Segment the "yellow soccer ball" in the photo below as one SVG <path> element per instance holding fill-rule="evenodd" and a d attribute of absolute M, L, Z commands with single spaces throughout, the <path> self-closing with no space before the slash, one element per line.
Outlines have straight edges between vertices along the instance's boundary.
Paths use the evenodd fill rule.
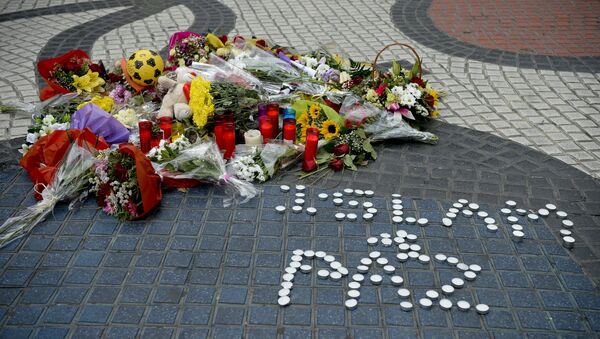
<path fill-rule="evenodd" d="M 143 49 L 135 52 L 127 59 L 127 71 L 133 82 L 142 86 L 151 86 L 156 84 L 158 77 L 162 74 L 164 67 L 164 62 L 160 55 L 152 50 Z"/>

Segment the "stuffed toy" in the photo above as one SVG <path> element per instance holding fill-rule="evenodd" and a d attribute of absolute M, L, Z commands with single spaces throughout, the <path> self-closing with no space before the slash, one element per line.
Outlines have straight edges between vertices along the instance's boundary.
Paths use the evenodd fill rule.
<path fill-rule="evenodd" d="M 166 76 L 160 76 L 158 79 L 158 86 L 162 89 L 168 91 L 163 98 L 161 107 L 158 114 L 158 117 L 169 117 L 181 120 L 189 117 L 191 113 L 188 103 L 189 99 L 189 90 L 190 82 L 196 75 L 192 69 L 185 67 L 180 67 L 176 70 L 177 80 L 170 79 Z"/>

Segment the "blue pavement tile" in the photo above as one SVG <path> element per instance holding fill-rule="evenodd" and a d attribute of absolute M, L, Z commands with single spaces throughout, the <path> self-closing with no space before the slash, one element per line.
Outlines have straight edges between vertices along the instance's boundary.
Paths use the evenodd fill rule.
<path fill-rule="evenodd" d="M 81 269 L 75 268 L 70 270 L 69 271 L 64 281 L 64 282 L 68 284 L 90 284 L 97 272 L 95 269 Z"/>
<path fill-rule="evenodd" d="M 231 237 L 228 244 L 228 250 L 231 251 L 237 251 L 250 252 L 253 250 L 255 241 L 253 238 L 245 237 Z"/>
<path fill-rule="evenodd" d="M 288 236 L 303 236 L 310 235 L 311 233 L 311 226 L 307 224 L 289 223 L 288 222 L 288 227 L 287 232 Z"/>
<path fill-rule="evenodd" d="M 152 290 L 150 287 L 132 286 L 125 286 L 122 291 L 120 301 L 123 303 L 128 303 L 143 304 L 147 302 L 149 297 Z"/>
<path fill-rule="evenodd" d="M 142 252 L 138 257 L 136 262 L 136 266 L 139 267 L 155 267 L 160 266 L 164 256 L 164 253 L 160 252 Z"/>
<path fill-rule="evenodd" d="M 108 267 L 118 267 L 125 268 L 129 266 L 134 256 L 134 253 L 108 253 L 106 257 L 106 259 L 103 265 L 103 266 Z"/>
<path fill-rule="evenodd" d="M 282 247 L 284 241 L 280 238 L 270 237 L 262 237 L 258 239 L 258 243 L 256 247 L 257 252 L 258 251 L 280 251 Z M 230 247 L 229 247 L 230 250 L 234 248 Z"/>
<path fill-rule="evenodd" d="M 65 222 L 60 232 L 61 236 L 62 235 L 81 236 L 84 235 L 89 227 L 91 218 L 86 220 L 87 221 L 74 221 L 72 220 Z"/>
<path fill-rule="evenodd" d="M 173 269 L 165 269 L 161 270 L 161 274 L 160 281 L 161 284 L 182 285 L 186 284 L 189 273 L 188 269 L 177 268 Z"/>
<path fill-rule="evenodd" d="M 343 294 L 343 290 L 339 288 L 320 288 L 316 289 L 317 295 L 317 304 L 322 305 L 320 304 L 327 305 L 339 305 L 343 304 L 343 300 L 344 298 Z"/>
<path fill-rule="evenodd" d="M 199 248 L 201 250 L 215 250 L 219 251 L 223 250 L 223 249 L 225 245 L 225 240 L 223 237 L 207 236 L 203 236 L 200 241 Z M 233 247 L 235 250 L 235 246 L 230 246 Z M 242 249 L 238 249 L 236 250 L 240 250 Z M 250 240 L 252 239 L 247 239 Z"/>
<path fill-rule="evenodd" d="M 408 271 L 408 281 L 409 286 L 428 286 L 435 287 L 435 281 L 433 272 L 423 271 Z"/>
<path fill-rule="evenodd" d="M 583 313 L 585 316 L 589 325 L 592 330 L 597 332 L 600 331 L 600 312 L 592 312 L 588 311 Z"/>
<path fill-rule="evenodd" d="M 582 273 L 583 273 L 579 265 L 569 257 L 553 257 L 554 263 L 555 266 L 557 271 L 561 272 Z"/>
<path fill-rule="evenodd" d="M 253 306 L 250 310 L 249 323 L 257 325 L 273 325 L 273 326 L 277 325 L 277 320 L 278 308 L 269 306 Z"/>
<path fill-rule="evenodd" d="M 527 240 L 519 243 L 518 242 L 514 243 L 514 247 L 516 248 L 517 253 L 522 254 L 530 254 L 541 255 L 542 251 L 537 242 Z"/>
<path fill-rule="evenodd" d="M 345 314 L 343 306 L 339 306 L 335 307 L 331 306 L 316 306 L 316 318 L 318 326 L 324 325 L 328 325 L 343 326 L 345 323 Z"/>
<path fill-rule="evenodd" d="M 258 235 L 267 236 L 281 236 L 283 229 L 282 224 L 280 223 L 264 222 L 259 224 Z M 299 225 L 297 224 L 289 224 L 287 228 L 291 228 L 291 225 Z"/>
<path fill-rule="evenodd" d="M 144 268 L 136 268 L 129 272 L 127 279 L 127 283 L 142 284 L 153 284 L 157 277 L 159 271 L 158 269 Z"/>
<path fill-rule="evenodd" d="M 108 330 L 106 338 L 115 339 L 127 339 L 136 337 L 138 333 L 138 328 L 136 327 L 112 327 Z"/>
<path fill-rule="evenodd" d="M 227 233 L 228 229 L 228 223 L 222 222 L 206 222 L 201 232 L 202 235 L 214 235 L 223 236 Z"/>
<path fill-rule="evenodd" d="M 118 236 L 114 241 L 111 247 L 112 250 L 119 251 L 134 251 L 136 250 L 139 239 L 135 237 L 127 236 Z"/>
<path fill-rule="evenodd" d="M 175 234 L 180 235 L 196 236 L 198 235 L 200 231 L 201 225 L 200 223 L 195 223 L 191 221 L 184 221 L 180 220 L 176 225 L 176 227 Z M 193 219 L 196 220 L 198 219 Z"/>
<path fill-rule="evenodd" d="M 146 226 L 144 222 L 140 221 L 128 221 L 121 223 L 118 233 L 122 235 L 140 235 L 144 233 L 146 229 Z"/>
<path fill-rule="evenodd" d="M 540 294 L 543 304 L 548 308 L 571 308 L 575 306 L 572 301 L 569 293 L 558 291 L 543 291 L 541 290 L 537 292 Z"/>
<path fill-rule="evenodd" d="M 93 288 L 91 293 L 88 299 L 88 302 L 93 303 L 105 303 L 109 304 L 114 303 L 121 289 L 116 287 L 110 287 L 98 286 Z"/>
<path fill-rule="evenodd" d="M 234 217 L 234 221 L 235 221 L 255 222 L 257 220 L 258 216 L 258 210 L 254 209 L 239 209 L 235 211 Z"/>
<path fill-rule="evenodd" d="M 208 338 L 209 329 L 204 329 L 193 327 L 195 328 L 185 328 L 181 329 L 177 338 L 180 339 L 204 339 Z"/>
<path fill-rule="evenodd" d="M 525 290 L 519 289 L 508 289 L 507 292 L 513 306 L 518 307 L 531 308 L 535 308 L 540 306 L 539 298 L 538 297 L 534 290 L 529 289 Z"/>
<path fill-rule="evenodd" d="M 20 303 L 29 304 L 46 304 L 57 289 L 50 287 L 31 287 L 23 290 L 23 294 L 20 299 Z M 11 297 L 14 301 L 14 299 L 20 290 L 16 289 L 12 290 L 7 289 L 3 289 L 0 295 L 0 304 L 8 305 L 12 302 Z"/>
<path fill-rule="evenodd" d="M 37 236 L 31 235 L 29 236 L 28 236 L 24 245 L 23 246 L 22 250 L 33 251 L 45 251 L 48 247 L 52 241 L 53 239 L 48 237 L 42 236 Z"/>
<path fill-rule="evenodd" d="M 345 339 L 348 337 L 346 329 L 338 328 L 319 328 L 318 331 L 317 336 L 318 338 Z"/>
<path fill-rule="evenodd" d="M 574 275 L 576 274 L 559 274 L 563 282 L 565 287 L 572 290 L 587 291 L 594 291 L 595 287 L 593 283 L 589 278 L 582 274 Z"/>
<path fill-rule="evenodd" d="M 375 326 L 379 325 L 379 321 L 381 317 L 379 308 L 373 307 L 361 306 L 351 312 L 351 321 L 352 325 L 370 325 Z M 343 320 L 338 325 L 343 325 Z"/>
<path fill-rule="evenodd" d="M 164 265 L 168 267 L 186 267 L 190 266 L 193 257 L 192 253 L 178 252 L 170 252 L 172 253 L 168 253 L 165 261 Z"/>
<path fill-rule="evenodd" d="M 179 237 L 174 237 L 171 243 L 170 248 L 172 250 L 193 250 L 195 246 L 196 242 L 196 239 L 191 237 L 185 237 L 177 236 Z"/>
<path fill-rule="evenodd" d="M 190 276 L 190 282 L 193 284 L 204 284 L 211 285 L 215 284 L 217 280 L 219 275 L 219 271 L 215 269 L 193 269 Z"/>
<path fill-rule="evenodd" d="M 101 251 L 107 249 L 112 239 L 112 237 L 102 236 L 94 236 L 86 239 L 83 244 L 82 248 L 84 249 L 96 251 Z"/>
<path fill-rule="evenodd" d="M 187 294 L 186 299 L 186 303 L 210 304 L 213 302 L 215 293 L 215 287 L 190 287 Z"/>
<path fill-rule="evenodd" d="M 34 268 L 38 264 L 42 257 L 42 254 L 38 253 L 18 253 L 14 255 L 8 266 L 10 268 Z"/>
<path fill-rule="evenodd" d="M 522 261 L 524 266 L 527 271 L 538 271 L 549 272 L 551 269 L 550 263 L 548 261 L 544 256 L 520 256 L 521 261 Z"/>
<path fill-rule="evenodd" d="M 534 287 L 537 289 L 544 289 L 561 290 L 562 288 L 561 283 L 555 275 L 545 274 L 531 274 L 529 275 Z"/>
<path fill-rule="evenodd" d="M 549 330 L 552 329 L 552 325 L 549 316 L 546 312 L 537 311 L 533 311 L 517 310 L 516 314 L 522 327 L 528 329 L 545 329 Z"/>
<path fill-rule="evenodd" d="M 550 318 L 551 318 L 555 328 L 558 330 L 573 331 L 585 331 L 586 329 L 579 314 L 574 312 L 549 312 Z"/>
<path fill-rule="evenodd" d="M 245 317 L 245 309 L 239 307 L 221 306 L 216 307 L 216 314 L 215 318 L 214 323 L 220 325 L 241 325 Z"/>
<path fill-rule="evenodd" d="M 239 236 L 243 235 L 248 236 L 254 236 L 256 232 L 256 230 L 258 226 L 256 224 L 248 223 L 233 223 L 231 229 L 231 235 L 234 236 Z"/>
<path fill-rule="evenodd" d="M 66 338 L 69 331 L 69 329 L 67 328 L 60 328 L 46 327 L 40 329 L 37 334 L 37 337 L 40 338 L 55 339 L 59 339 Z"/>
<path fill-rule="evenodd" d="M 109 317 L 112 310 L 112 306 L 108 305 L 87 305 L 83 307 L 83 310 L 79 319 L 80 322 L 89 323 L 96 323 L 103 324 L 107 323 Z"/>
<path fill-rule="evenodd" d="M 184 206 L 188 208 L 193 209 L 201 209 L 207 207 L 208 202 L 208 198 L 192 196 L 187 196 L 186 198 L 185 196 Z M 189 209 L 185 210 L 189 211 Z"/>
<path fill-rule="evenodd" d="M 582 308 L 592 310 L 600 310 L 600 295 L 587 292 L 578 292 L 572 294 L 575 299 L 577 304 Z"/>
<path fill-rule="evenodd" d="M 92 235 L 112 235 L 116 230 L 119 223 L 118 221 L 114 220 L 101 220 L 94 222 L 90 230 L 89 234 Z"/>
<path fill-rule="evenodd" d="M 287 247 L 291 249 L 292 248 L 296 249 L 297 248 L 304 249 L 308 249 L 312 248 L 312 242 L 310 238 L 291 237 L 287 237 Z"/>
<path fill-rule="evenodd" d="M 339 239 L 333 238 L 316 238 L 315 243 L 315 248 L 330 253 L 339 253 L 340 251 L 340 243 Z"/>
<path fill-rule="evenodd" d="M 37 322 L 38 319 L 44 310 L 44 306 L 25 306 L 17 305 L 13 310 L 11 315 L 9 317 L 7 324 L 12 325 L 31 325 Z"/>
<path fill-rule="evenodd" d="M 460 252 L 465 253 L 483 253 L 484 251 L 482 246 L 480 242 L 471 240 L 472 239 L 458 239 L 457 238 L 456 243 Z"/>
<path fill-rule="evenodd" d="M 16 298 L 20 294 L 21 290 L 20 288 L 2 288 L 0 291 L 0 305 L 10 305 Z M 32 296 L 34 301 L 36 301 L 41 298 L 48 298 L 43 296 L 48 293 L 41 293 L 35 288 L 29 290 L 30 292 L 29 294 Z M 33 302 L 36 303 L 44 303 L 42 302 Z M 26 296 L 24 295 L 21 300 Z M 27 289 L 26 291 L 25 293 L 27 293 Z"/>
<path fill-rule="evenodd" d="M 247 284 L 250 276 L 250 268 L 224 268 L 222 270 L 223 274 L 222 283 L 225 284 L 239 285 L 243 285 Z"/>
<path fill-rule="evenodd" d="M 482 272 L 477 275 L 477 279 L 471 284 L 476 287 L 498 288 L 500 285 L 497 279 L 497 275 L 491 272 L 487 271 L 486 272 Z"/>
<path fill-rule="evenodd" d="M 105 254 L 104 252 L 96 251 L 80 251 L 75 261 L 74 265 L 81 267 L 98 267 L 103 258 Z"/>
<path fill-rule="evenodd" d="M 276 304 L 278 299 L 277 294 L 279 288 L 275 287 L 263 287 L 259 288 L 255 288 L 252 294 L 252 303 L 257 304 Z M 292 293 L 292 299 L 297 291 L 297 287 L 294 287 L 294 293 Z"/>
<path fill-rule="evenodd" d="M 154 303 L 165 303 L 178 304 L 182 296 L 183 292 L 183 288 L 179 287 L 174 287 L 160 286 L 156 288 L 153 300 Z"/>
<path fill-rule="evenodd" d="M 245 338 L 252 339 L 276 338 L 278 333 L 276 328 L 256 328 L 250 327 L 247 331 Z"/>
<path fill-rule="evenodd" d="M 508 307 L 509 305 L 508 301 L 505 294 L 502 290 L 494 289 L 486 289 L 477 288 L 475 291 L 479 303 L 483 303 L 489 305 L 489 306 Z"/>
<path fill-rule="evenodd" d="M 452 331 L 448 330 L 444 330 L 437 328 L 424 328 L 422 331 L 422 338 L 440 339 L 445 338 L 453 338 L 453 334 Z"/>
<path fill-rule="evenodd" d="M 181 320 L 181 324 L 192 325 L 207 325 L 209 322 L 211 311 L 211 307 L 185 307 L 183 310 L 183 314 Z"/>
<path fill-rule="evenodd" d="M 353 331 L 353 338 L 358 339 L 371 339 L 384 338 L 382 329 L 376 328 L 354 328 Z"/>
<path fill-rule="evenodd" d="M 17 327 L 19 328 L 11 327 L 6 327 L 2 329 L 0 329 L 0 339 L 14 339 L 29 338 L 31 333 L 33 332 L 33 328 L 29 328 Z"/>
<path fill-rule="evenodd" d="M 505 287 L 518 287 L 523 288 L 530 287 L 530 283 L 525 274 L 520 272 L 500 272 L 500 276 L 502 283 Z"/>
<path fill-rule="evenodd" d="M 454 237 L 459 238 L 476 238 L 477 236 L 477 232 L 475 231 L 475 227 L 470 225 L 453 225 L 452 230 Z"/>
<path fill-rule="evenodd" d="M 294 304 L 304 305 L 308 305 L 312 304 L 312 293 L 311 288 L 305 287 L 297 287 L 297 285 L 293 288 L 294 292 L 291 295 L 291 303 Z M 276 299 L 278 298 L 273 298 Z"/>
<path fill-rule="evenodd" d="M 415 307 L 414 312 L 418 322 L 421 326 L 425 326 L 446 327 L 447 325 L 447 314 L 449 313 L 439 308 L 424 309 Z"/>
<path fill-rule="evenodd" d="M 105 329 L 101 327 L 93 327 L 85 326 L 87 327 L 82 327 L 76 328 L 73 334 L 73 338 L 84 338 L 88 339 L 97 338 L 101 338 Z"/>
<path fill-rule="evenodd" d="M 145 250 L 153 250 L 160 251 L 166 249 L 169 239 L 168 237 L 158 236 L 148 236 L 146 237 L 145 237 L 142 243 L 142 249 Z"/>
<path fill-rule="evenodd" d="M 459 327 L 480 328 L 481 326 L 481 316 L 475 312 L 464 312 L 456 311 L 451 313 L 452 322 L 455 327 Z"/>
<path fill-rule="evenodd" d="M 53 271 L 42 271 L 38 270 L 33 277 L 30 282 L 30 286 L 39 285 L 50 285 L 54 286 L 58 284 L 62 278 L 66 271 L 59 270 Z"/>
<path fill-rule="evenodd" d="M 145 323 L 154 324 L 171 324 L 175 323 L 175 321 L 177 314 L 177 307 L 175 306 L 159 305 L 161 306 L 151 306 Z"/>
<path fill-rule="evenodd" d="M 74 304 L 78 304 L 82 302 L 88 292 L 88 288 L 82 287 L 68 287 L 66 288 L 64 287 L 59 289 L 55 298 L 55 302 L 57 303 Z"/>
<path fill-rule="evenodd" d="M 126 305 L 124 306 L 119 306 L 113 318 L 112 322 L 120 324 L 138 324 L 141 320 L 143 316 L 145 310 L 145 306 L 132 306 Z"/>
<path fill-rule="evenodd" d="M 543 242 L 542 246 L 544 251 L 547 256 L 562 256 L 566 255 L 565 249 L 554 239 L 550 241 Z"/>
<path fill-rule="evenodd" d="M 164 208 L 159 208 L 154 210 L 148 217 L 148 219 L 153 220 L 158 220 L 171 221 L 175 220 L 179 211 L 178 209 L 170 208 L 166 208 L 162 207 Z"/>
<path fill-rule="evenodd" d="M 243 329 L 239 327 L 232 327 L 216 326 L 213 330 L 213 336 L 211 336 L 215 339 L 242 339 L 243 337 Z"/>
<path fill-rule="evenodd" d="M 274 252 L 270 252 L 268 253 L 255 253 L 255 266 L 257 267 L 261 267 L 276 268 L 281 266 L 282 259 L 282 255 L 280 253 Z"/>
<path fill-rule="evenodd" d="M 78 208 L 73 210 L 72 210 L 70 215 L 69 218 L 71 220 L 92 220 L 98 211 L 98 209 L 94 208 Z"/>
<path fill-rule="evenodd" d="M 400 338 L 407 339 L 418 338 L 418 334 L 417 334 L 416 330 L 404 328 L 400 327 L 401 328 L 388 328 L 387 333 L 389 338 Z"/>
<path fill-rule="evenodd" d="M 427 246 L 431 252 L 432 253 L 438 253 L 436 252 L 444 253 L 448 255 L 456 253 L 457 249 L 456 246 L 454 246 L 453 242 L 449 241 L 446 239 L 441 240 L 433 239 L 428 239 L 424 241 L 427 243 Z"/>
<path fill-rule="evenodd" d="M 412 314 L 416 312 L 408 312 L 404 311 L 397 306 L 393 307 L 384 307 L 384 321 L 386 325 L 403 326 L 409 327 L 415 325 L 414 315 Z"/>
<path fill-rule="evenodd" d="M 32 234 L 39 235 L 55 235 L 58 230 L 62 224 L 61 222 L 55 221 L 46 221 L 37 225 L 31 232 Z M 85 228 L 85 226 L 82 227 Z"/>
<path fill-rule="evenodd" d="M 488 337 L 489 335 L 487 332 L 483 331 L 459 331 L 458 330 L 457 335 L 459 339 L 476 339 Z"/>
<path fill-rule="evenodd" d="M 484 320 L 488 327 L 495 328 L 512 329 L 516 329 L 517 326 L 513 317 L 512 313 L 504 309 L 495 309 L 484 317 Z"/>
<path fill-rule="evenodd" d="M 49 252 L 45 256 L 41 266 L 44 267 L 63 267 L 67 266 L 73 254 L 69 252 Z"/>
<path fill-rule="evenodd" d="M 294 306 L 293 308 L 289 307 L 284 309 L 283 323 L 286 325 L 301 325 L 310 326 L 311 324 L 312 311 L 312 307 L 308 307 Z"/>
<path fill-rule="evenodd" d="M 482 242 L 484 243 L 488 253 L 493 254 L 513 254 L 512 246 L 510 241 L 509 240 L 499 239 L 489 239 Z"/>
<path fill-rule="evenodd" d="M 245 304 L 248 291 L 246 287 L 222 287 L 220 294 L 219 302 L 226 304 Z"/>
<path fill-rule="evenodd" d="M 279 285 L 281 277 L 281 273 L 279 270 L 275 270 L 258 268 L 255 270 L 255 274 L 253 282 L 258 285 Z"/>
<path fill-rule="evenodd" d="M 73 319 L 78 308 L 76 306 L 62 305 L 53 305 L 49 306 L 45 313 L 43 321 L 48 324 L 48 323 L 55 324 L 66 324 L 70 323 Z"/>
<path fill-rule="evenodd" d="M 229 221 L 231 218 L 231 211 L 229 210 L 217 209 L 209 209 L 207 215 L 206 220 L 209 221 Z"/>
<path fill-rule="evenodd" d="M 171 328 L 160 327 L 145 327 L 142 332 L 141 337 L 145 339 L 149 338 L 150 339 L 159 339 L 170 338 L 175 330 Z"/>

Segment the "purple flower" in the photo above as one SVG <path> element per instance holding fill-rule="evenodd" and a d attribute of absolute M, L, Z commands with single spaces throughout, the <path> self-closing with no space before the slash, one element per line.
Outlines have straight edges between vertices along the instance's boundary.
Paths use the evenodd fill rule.
<path fill-rule="evenodd" d="M 109 96 L 118 104 L 123 104 L 127 102 L 132 97 L 132 93 L 130 91 L 126 90 L 124 86 L 120 84 L 119 84 L 110 92 Z"/>

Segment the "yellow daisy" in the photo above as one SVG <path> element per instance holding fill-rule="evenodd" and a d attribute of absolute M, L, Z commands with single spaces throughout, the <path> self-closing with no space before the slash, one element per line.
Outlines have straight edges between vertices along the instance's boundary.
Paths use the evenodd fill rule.
<path fill-rule="evenodd" d="M 309 114 L 312 119 L 318 119 L 320 115 L 320 106 L 316 104 L 312 104 L 309 110 Z"/>
<path fill-rule="evenodd" d="M 338 124 L 332 120 L 328 120 L 324 122 L 323 123 L 321 127 L 320 132 L 326 140 L 330 140 L 339 136 L 340 132 L 340 128 Z"/>

